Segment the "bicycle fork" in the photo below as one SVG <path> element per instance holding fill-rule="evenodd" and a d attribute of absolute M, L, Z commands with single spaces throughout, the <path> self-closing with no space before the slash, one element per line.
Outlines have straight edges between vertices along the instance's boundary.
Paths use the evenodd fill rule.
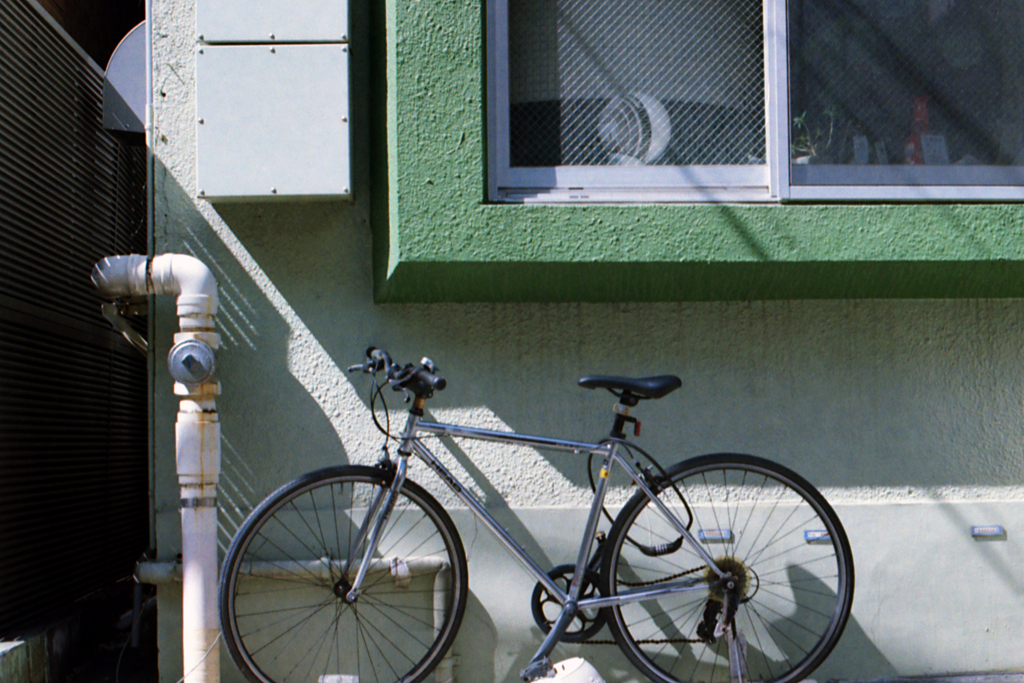
<path fill-rule="evenodd" d="M 380 536 L 387 524 L 406 476 L 408 456 L 400 454 L 393 478 L 388 489 L 378 489 L 368 509 L 366 517 L 350 547 L 349 557 L 352 557 L 365 540 L 364 551 L 355 577 L 350 584 L 344 579 L 349 570 L 347 565 L 342 568 L 341 576 L 334 586 L 335 594 L 343 598 L 348 603 L 354 603 L 361 593 L 361 586 L 375 553 Z"/>
<path fill-rule="evenodd" d="M 412 453 L 416 426 L 422 413 L 422 399 L 418 398 L 416 407 L 410 413 L 403 433 L 401 445 L 398 449 L 398 461 L 388 487 L 377 491 L 356 537 L 350 547 L 349 558 L 353 556 L 365 539 L 365 546 L 356 576 L 350 584 L 346 580 L 348 569 L 347 562 L 334 588 L 334 593 L 349 603 L 354 603 L 361 593 L 361 586 L 375 554 L 381 534 L 386 526 L 406 478 L 409 457 Z M 385 450 L 382 462 L 392 463 Z"/>

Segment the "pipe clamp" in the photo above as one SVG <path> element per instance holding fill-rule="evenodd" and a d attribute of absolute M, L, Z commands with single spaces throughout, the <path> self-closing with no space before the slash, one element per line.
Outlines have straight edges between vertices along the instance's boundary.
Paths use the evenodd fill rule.
<path fill-rule="evenodd" d="M 216 508 L 218 504 L 216 497 L 203 497 L 199 498 L 182 498 L 180 501 L 180 506 L 182 509 L 201 508 L 207 507 Z"/>
<path fill-rule="evenodd" d="M 177 382 L 173 385 L 173 391 L 176 396 L 191 398 L 198 401 L 199 400 L 211 399 L 221 394 L 221 384 L 217 381 L 212 381 L 197 386 L 193 385 L 192 386 Z"/>

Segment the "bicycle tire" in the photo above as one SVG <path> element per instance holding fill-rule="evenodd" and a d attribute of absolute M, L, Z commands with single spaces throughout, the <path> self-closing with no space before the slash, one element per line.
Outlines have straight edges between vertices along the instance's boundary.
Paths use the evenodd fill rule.
<path fill-rule="evenodd" d="M 308 473 L 278 489 L 257 506 L 240 527 L 225 556 L 219 590 L 220 615 L 225 643 L 235 664 L 251 683 L 350 683 L 419 683 L 434 669 L 450 648 L 461 623 L 468 595 L 467 565 L 463 544 L 451 519 L 437 501 L 415 483 L 406 480 L 379 541 L 377 552 L 356 602 L 345 602 L 346 586 L 334 589 L 343 572 L 350 581 L 355 575 L 363 550 L 350 548 L 375 493 L 386 491 L 392 478 L 384 468 L 341 466 Z"/>
<path fill-rule="evenodd" d="M 789 469 L 765 459 L 747 455 L 714 454 L 683 461 L 667 470 L 667 480 L 655 489 L 660 499 L 677 512 L 685 525 L 688 517 L 675 489 L 686 498 L 693 516 L 691 532 L 722 568 L 728 567 L 738 576 L 734 628 L 746 639 L 746 680 L 780 683 L 799 682 L 824 661 L 837 643 L 849 618 L 854 588 L 854 569 L 851 549 L 842 524 L 827 501 L 811 484 Z M 602 585 L 606 596 L 668 580 L 685 571 L 709 587 L 610 608 L 607 622 L 616 641 L 629 660 L 654 682 L 727 683 L 731 681 L 727 637 L 707 638 L 710 625 L 712 634 L 724 601 L 720 588 L 711 588 L 718 578 L 686 542 L 673 553 L 657 557 L 646 556 L 638 547 L 672 543 L 680 536 L 642 491 L 629 500 L 611 527 L 602 566 Z"/>

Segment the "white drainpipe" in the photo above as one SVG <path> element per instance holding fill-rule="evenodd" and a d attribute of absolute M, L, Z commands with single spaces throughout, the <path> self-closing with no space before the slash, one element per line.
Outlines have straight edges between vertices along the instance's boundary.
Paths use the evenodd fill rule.
<path fill-rule="evenodd" d="M 110 256 L 95 265 L 92 278 L 100 293 L 111 299 L 131 299 L 153 294 L 177 295 L 177 311 L 181 331 L 174 336 L 174 346 L 169 354 L 168 365 L 175 382 L 174 393 L 181 397 L 176 426 L 176 463 L 181 494 L 183 661 L 186 683 L 219 683 L 219 666 L 217 598 L 218 578 L 217 551 L 217 506 L 216 491 L 220 470 L 220 425 L 215 403 L 221 385 L 212 378 L 214 367 L 214 351 L 219 347 L 220 337 L 215 330 L 218 303 L 217 282 L 204 263 L 188 255 L 164 254 L 150 259 L 143 255 Z"/>

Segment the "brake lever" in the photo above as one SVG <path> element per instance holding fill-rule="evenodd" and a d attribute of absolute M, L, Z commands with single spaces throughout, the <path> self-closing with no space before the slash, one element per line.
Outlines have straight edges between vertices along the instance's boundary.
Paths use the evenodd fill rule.
<path fill-rule="evenodd" d="M 365 374 L 376 374 L 377 372 L 384 371 L 386 376 L 390 375 L 393 362 L 387 352 L 372 346 L 366 349 L 365 354 L 365 360 L 360 364 L 352 365 L 347 368 L 347 372 L 361 372 Z"/>
<path fill-rule="evenodd" d="M 415 367 L 410 363 L 403 367 L 392 366 L 393 370 L 389 369 L 388 376 L 388 381 L 397 392 L 402 387 L 402 384 L 409 380 L 415 372 Z"/>
<path fill-rule="evenodd" d="M 372 374 L 379 371 L 381 362 L 380 359 L 368 358 L 362 363 L 349 366 L 346 370 L 350 373 L 357 372 L 361 372 L 365 374 Z"/>

